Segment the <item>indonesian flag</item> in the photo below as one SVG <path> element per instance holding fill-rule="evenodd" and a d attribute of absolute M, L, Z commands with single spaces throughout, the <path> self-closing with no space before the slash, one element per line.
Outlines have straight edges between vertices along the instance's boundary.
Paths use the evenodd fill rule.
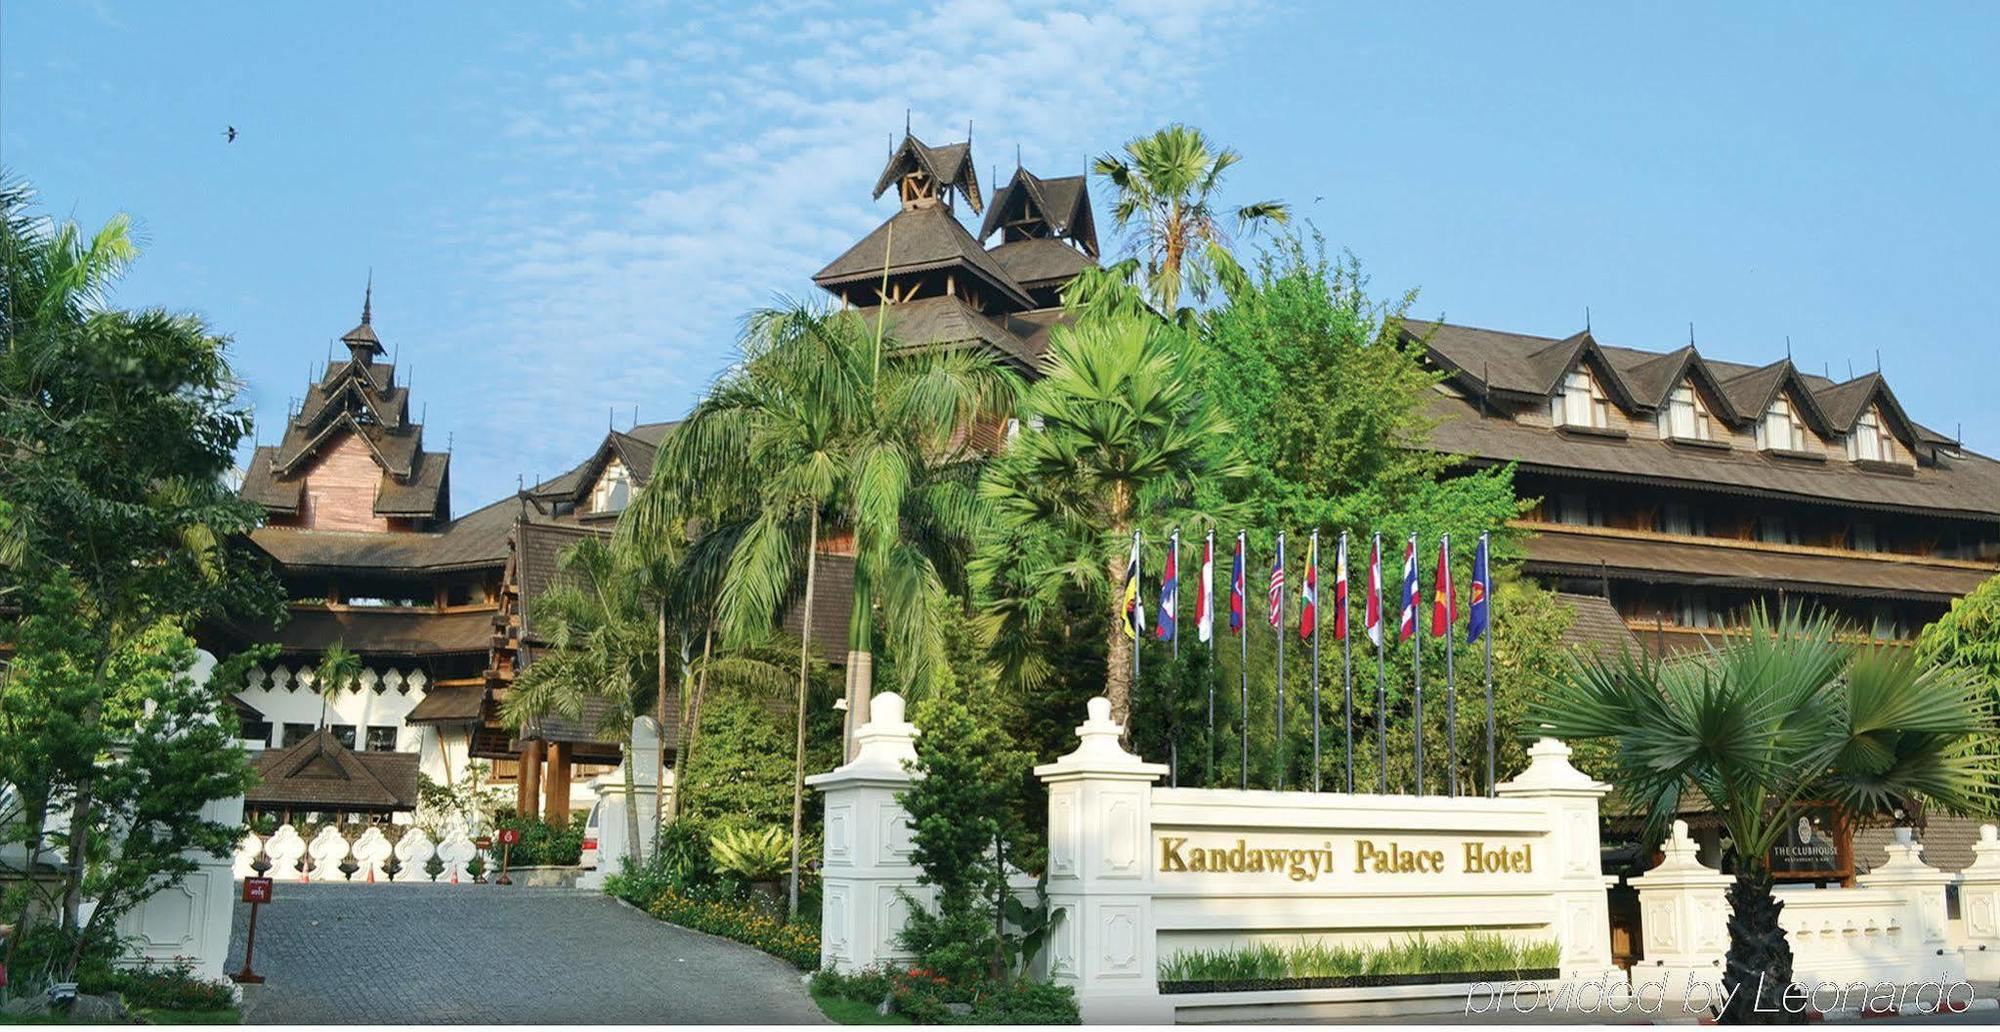
<path fill-rule="evenodd" d="M 1213 559 L 1213 531 L 1209 530 L 1205 538 L 1199 574 L 1196 615 L 1198 641 L 1209 642 L 1213 639 L 1213 622 L 1212 601 L 1214 564 Z"/>
<path fill-rule="evenodd" d="M 1161 583 L 1158 618 L 1156 622 L 1156 637 L 1163 641 L 1173 641 L 1177 633 L 1177 607 L 1178 581 L 1177 562 L 1179 539 L 1177 530 L 1171 537 L 1170 549 Z"/>
<path fill-rule="evenodd" d="M 1246 535 L 1240 531 L 1233 566 L 1230 590 L 1230 629 L 1240 634 L 1244 632 L 1246 620 Z"/>
<path fill-rule="evenodd" d="M 1373 534 L 1365 612 L 1365 632 L 1370 639 L 1378 648 L 1384 643 L 1383 624 L 1383 583 L 1381 553 L 1381 535 Z"/>
<path fill-rule="evenodd" d="M 1282 626 L 1283 596 L 1285 580 L 1284 559 L 1284 542 L 1283 533 L 1279 532 L 1276 542 L 1276 551 L 1267 594 L 1269 624 L 1274 627 Z"/>
<path fill-rule="evenodd" d="M 1318 578 L 1317 574 L 1319 562 L 1318 535 L 1315 531 L 1310 539 L 1308 563 L 1301 595 L 1301 620 L 1299 632 L 1302 639 L 1311 639 L 1316 629 L 1317 616 Z"/>
<path fill-rule="evenodd" d="M 1349 632 L 1348 601 L 1348 575 L 1347 534 L 1343 531 L 1337 546 L 1337 565 L 1334 603 L 1335 607 L 1334 636 L 1336 640 L 1347 640 Z"/>
<path fill-rule="evenodd" d="M 1432 637 L 1441 637 L 1448 634 L 1457 614 L 1455 589 L 1451 575 L 1449 535 L 1441 535 L 1434 585 L 1434 595 L 1431 631 Z"/>
<path fill-rule="evenodd" d="M 1402 584 L 1399 640 L 1408 640 L 1416 636 L 1418 625 L 1417 609 L 1420 603 L 1417 570 L 1417 536 L 1413 533 L 1407 541 Z"/>

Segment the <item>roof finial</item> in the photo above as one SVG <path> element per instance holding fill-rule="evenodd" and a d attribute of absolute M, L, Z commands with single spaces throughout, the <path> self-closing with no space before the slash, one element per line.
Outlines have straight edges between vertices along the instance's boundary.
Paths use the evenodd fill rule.
<path fill-rule="evenodd" d="M 1793 356 L 1791 339 L 1788 333 L 1785 337 L 1787 359 L 1790 360 Z"/>
<path fill-rule="evenodd" d="M 1875 370 L 1878 375 L 1881 371 L 1881 365 L 1880 350 L 1879 347 L 1875 349 Z"/>
<path fill-rule="evenodd" d="M 1695 346 L 1694 325 L 1692 321 L 1689 324 L 1689 336 L 1688 340 L 1690 348 Z"/>
<path fill-rule="evenodd" d="M 1016 151 L 1017 167 L 1017 171 L 1023 168 L 1022 155 L 1022 150 L 1021 146 L 1017 141 Z"/>
<path fill-rule="evenodd" d="M 370 325 L 372 317 L 372 265 L 368 271 L 367 282 L 364 295 L 364 307 L 360 323 L 365 326 Z"/>
<path fill-rule="evenodd" d="M 911 109 L 906 106 L 906 120 L 905 133 L 906 137 L 911 136 Z"/>
<path fill-rule="evenodd" d="M 1590 305 L 1583 305 L 1583 332 L 1590 333 Z"/>
<path fill-rule="evenodd" d="M 966 140 L 968 155 L 970 152 L 970 145 L 972 141 L 972 134 L 973 120 L 968 117 L 968 124 Z"/>

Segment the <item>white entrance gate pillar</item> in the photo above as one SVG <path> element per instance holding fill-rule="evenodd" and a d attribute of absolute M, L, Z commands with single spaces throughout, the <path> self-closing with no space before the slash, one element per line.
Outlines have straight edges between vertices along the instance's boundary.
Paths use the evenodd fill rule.
<path fill-rule="evenodd" d="M 1644 960 L 1631 971 L 1635 989 L 1645 996 L 1658 995 L 1676 1004 L 1682 1003 L 1692 982 L 1720 985 L 1723 958 L 1728 948 L 1728 917 L 1727 888 L 1735 879 L 1699 862 L 1699 845 L 1690 838 L 1686 821 L 1676 820 L 1663 847 L 1663 862 L 1629 881 L 1639 895 Z"/>
<path fill-rule="evenodd" d="M 917 760 L 914 742 L 921 731 L 905 720 L 905 700 L 893 691 L 873 696 L 869 722 L 856 729 L 854 759 L 838 768 L 805 779 L 824 799 L 822 890 L 822 967 L 852 971 L 911 956 L 897 942 L 908 916 L 907 896 L 925 903 L 931 890 L 917 882 L 922 871 L 912 863 L 910 818 L 896 797 L 914 781 L 908 766 Z"/>
<path fill-rule="evenodd" d="M 1947 887 L 1956 876 L 1930 866 L 1921 859 L 1922 846 L 1915 842 L 1911 828 L 1894 828 L 1894 840 L 1886 848 L 1889 859 L 1855 881 L 1863 889 L 1886 889 L 1903 898 L 1914 939 L 1906 949 L 1914 979 L 1936 977 L 1949 983 L 1964 976 L 1959 951 L 1948 948 Z"/>
<path fill-rule="evenodd" d="M 1519 776 L 1494 788 L 1500 798 L 1546 799 L 1552 819 L 1551 839 L 1556 862 L 1552 927 L 1561 948 L 1560 969 L 1566 979 L 1588 979 L 1603 976 L 1613 968 L 1609 937 L 1609 921 L 1606 888 L 1617 881 L 1602 874 L 1598 812 L 1600 799 L 1611 790 L 1609 785 L 1592 779 L 1569 764 L 1570 749 L 1560 741 L 1543 737 L 1529 751 L 1530 764 Z"/>
<path fill-rule="evenodd" d="M 1983 981 L 2000 980 L 2000 830 L 1990 823 L 1980 826 L 1979 841 L 1974 845 L 1975 861 L 1958 874 L 1964 941 L 1963 957 L 1968 977 Z"/>
<path fill-rule="evenodd" d="M 1078 749 L 1034 771 L 1048 786 L 1048 898 L 1055 923 L 1048 936 L 1051 979 L 1075 988 L 1082 1019 L 1088 1023 L 1171 1023 L 1173 1007 L 1158 994 L 1157 951 L 1150 858 L 1152 783 L 1167 773 L 1166 765 L 1145 762 L 1121 746 L 1122 727 L 1110 719 L 1110 701 L 1100 696 L 1088 702 L 1088 720 L 1077 729 Z"/>

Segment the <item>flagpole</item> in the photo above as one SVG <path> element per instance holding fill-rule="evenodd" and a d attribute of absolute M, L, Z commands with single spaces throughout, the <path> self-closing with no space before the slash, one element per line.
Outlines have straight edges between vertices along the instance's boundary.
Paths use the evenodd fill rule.
<path fill-rule="evenodd" d="M 1320 639 L 1319 635 L 1320 611 L 1318 568 L 1319 563 L 1318 540 L 1319 530 L 1313 529 L 1309 549 L 1308 585 L 1313 591 L 1314 620 L 1312 631 L 1313 663 L 1312 669 L 1313 741 L 1313 792 L 1322 791 L 1321 768 L 1321 744 L 1322 730 L 1320 672 Z"/>
<path fill-rule="evenodd" d="M 1205 678 L 1208 698 L 1207 731 L 1208 760 L 1205 780 L 1210 787 L 1215 783 L 1216 744 L 1215 739 L 1215 666 L 1214 662 L 1215 624 L 1213 581 L 1213 526 L 1206 531 L 1201 591 L 1205 592 L 1209 625 L 1207 640 L 1209 657 Z"/>
<path fill-rule="evenodd" d="M 1248 617 L 1247 592 L 1247 532 L 1239 528 L 1237 559 L 1243 570 L 1242 596 L 1241 603 L 1244 610 L 1238 630 L 1241 657 L 1240 670 L 1241 677 L 1240 694 L 1239 725 L 1241 740 L 1241 752 L 1239 776 L 1240 788 L 1247 789 L 1249 741 L 1248 724 L 1247 655 Z M 1232 568 L 1232 596 L 1239 591 L 1233 563 Z M 1232 597 L 1232 610 L 1236 600 Z"/>
<path fill-rule="evenodd" d="M 1374 637 L 1378 656 L 1377 728 L 1379 792 L 1387 795 L 1389 788 L 1387 767 L 1388 757 L 1386 727 L 1388 716 L 1386 693 L 1386 644 L 1387 638 L 1385 585 L 1381 584 L 1381 535 L 1376 531 L 1373 535 L 1373 549 L 1371 555 L 1371 590 L 1376 594 L 1377 618 L 1377 632 Z"/>
<path fill-rule="evenodd" d="M 1490 538 L 1488 533 L 1482 533 L 1480 539 L 1480 555 L 1486 557 L 1486 569 L 1482 572 L 1485 579 L 1481 584 L 1486 615 L 1482 635 L 1484 640 L 1487 771 L 1486 794 L 1490 797 L 1495 795 L 1497 760 L 1492 666 L 1493 640 L 1495 629 L 1493 591 L 1491 580 Z"/>
<path fill-rule="evenodd" d="M 1175 581 L 1171 599 L 1170 612 L 1172 619 L 1171 646 L 1174 663 L 1172 669 L 1173 676 L 1164 687 L 1167 698 L 1167 722 L 1170 750 L 1170 787 L 1178 787 L 1178 728 L 1177 691 L 1179 670 L 1178 661 L 1178 555 L 1180 530 L 1177 526 L 1172 533 L 1170 543 L 1171 560 Z"/>
<path fill-rule="evenodd" d="M 1277 762 L 1276 789 L 1284 790 L 1285 761 L 1284 622 L 1283 618 L 1284 596 L 1282 579 L 1275 584 L 1277 617 L 1276 624 L 1276 685 L 1275 748 Z M 1284 533 L 1281 529 L 1277 534 L 1273 579 L 1281 578 L 1284 564 Z"/>
<path fill-rule="evenodd" d="M 1354 750 L 1354 728 L 1352 716 L 1353 696 L 1351 648 L 1351 628 L 1346 597 L 1348 545 L 1348 533 L 1342 530 L 1338 555 L 1340 567 L 1337 583 L 1336 600 L 1338 625 L 1342 630 L 1341 639 L 1343 658 L 1343 720 L 1345 727 L 1344 765 L 1345 773 L 1345 791 L 1351 795 L 1354 790 L 1353 754 Z"/>
<path fill-rule="evenodd" d="M 1448 532 L 1440 538 L 1440 564 L 1444 568 L 1447 581 L 1446 589 L 1441 596 L 1447 619 L 1444 629 L 1446 652 L 1446 702 L 1447 708 L 1446 721 L 1448 757 L 1448 795 L 1455 798 L 1459 793 L 1459 772 L 1457 766 L 1456 731 L 1456 706 L 1454 665 L 1453 618 L 1455 614 L 1455 584 L 1451 582 L 1449 537 Z M 1434 592 L 1441 590 L 1434 585 Z"/>
<path fill-rule="evenodd" d="M 1417 557 L 1418 535 L 1412 534 L 1409 539 L 1406 562 L 1411 582 L 1409 615 L 1412 622 L 1413 684 L 1413 712 L 1415 728 L 1414 747 L 1415 782 L 1416 795 L 1425 795 L 1425 772 L 1423 706 L 1421 663 L 1421 628 L 1416 627 L 1416 610 L 1421 594 Z"/>
<path fill-rule="evenodd" d="M 1133 642 L 1132 657 L 1132 695 L 1128 698 L 1135 698 L 1140 686 L 1140 654 L 1143 635 L 1143 620 L 1140 614 L 1144 604 L 1141 573 L 1143 569 L 1142 544 L 1142 532 L 1136 529 L 1133 533 L 1132 593 L 1133 611 L 1130 617 Z"/>

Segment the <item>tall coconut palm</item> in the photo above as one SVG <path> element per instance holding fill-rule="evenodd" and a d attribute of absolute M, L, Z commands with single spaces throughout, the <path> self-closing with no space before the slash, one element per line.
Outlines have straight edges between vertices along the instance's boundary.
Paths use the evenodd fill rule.
<path fill-rule="evenodd" d="M 790 304 L 756 313 L 748 320 L 742 359 L 662 442 L 653 478 L 629 515 L 632 534 L 657 536 L 695 519 L 708 525 L 689 555 L 716 567 L 715 623 L 727 643 L 763 636 L 790 604 L 802 607 L 797 697 L 793 868 L 788 895 L 795 911 L 802 818 L 806 706 L 820 552 L 834 531 L 853 535 L 858 599 L 850 629 L 850 653 L 864 669 L 872 665 L 872 612 L 878 602 L 885 613 L 904 681 L 921 684 L 943 646 L 935 602 L 960 579 L 980 513 L 962 430 L 1010 409 L 1018 382 L 985 353 L 968 350 L 901 351 L 859 316 Z M 850 680 L 850 717 L 864 717 L 868 684 Z"/>
<path fill-rule="evenodd" d="M 327 720 L 328 698 L 349 685 L 362 674 L 362 664 L 359 656 L 344 646 L 344 641 L 336 641 L 323 651 L 315 672 L 318 691 L 322 702 L 318 729 L 325 730 Z"/>
<path fill-rule="evenodd" d="M 1622 799 L 1647 813 L 1648 839 L 1656 842 L 1683 808 L 1710 808 L 1728 833 L 1728 861 L 1733 870 L 1723 1020 L 1743 1023 L 1785 1019 L 1777 1000 L 1792 981 L 1792 958 L 1773 893 L 1769 851 L 1812 801 L 1831 801 L 1851 819 L 1866 820 L 1933 806 L 1974 814 L 1991 810 L 1998 764 L 1977 745 L 1991 725 L 1977 684 L 1956 669 L 1919 664 L 1909 653 L 1880 646 L 1861 651 L 1837 641 L 1829 618 L 1786 615 L 1775 622 L 1758 611 L 1747 635 L 1697 655 L 1662 663 L 1629 655 L 1581 661 L 1530 710 L 1543 734 L 1570 739 L 1607 739 L 1615 748 L 1615 783 Z"/>
<path fill-rule="evenodd" d="M 1213 144 L 1201 130 L 1177 123 L 1127 142 L 1122 154 L 1108 153 L 1094 160 L 1092 170 L 1113 189 L 1112 211 L 1116 227 L 1129 232 L 1135 254 L 1141 261 L 1150 299 L 1162 312 L 1176 312 L 1184 289 L 1200 302 L 1217 282 L 1241 274 L 1229 252 L 1229 233 L 1220 223 L 1227 219 L 1238 232 L 1289 221 L 1290 209 L 1283 202 L 1268 200 L 1224 210 L 1215 195 L 1229 169 L 1242 160 L 1239 152 Z"/>
<path fill-rule="evenodd" d="M 589 732 L 624 746 L 627 760 L 622 766 L 626 799 L 627 841 L 635 860 L 643 856 L 630 737 L 637 704 L 652 679 L 655 656 L 655 614 L 643 592 L 643 582 L 630 557 L 602 539 L 588 536 L 565 550 L 559 558 L 559 577 L 533 604 L 533 621 L 549 648 L 521 672 L 501 709 L 502 720 L 519 731 L 543 716 L 556 715 L 576 723 L 595 716 Z"/>
<path fill-rule="evenodd" d="M 1080 321 L 1054 331 L 1043 378 L 1029 390 L 1023 408 L 1024 429 L 987 471 L 981 494 L 996 506 L 997 540 L 974 565 L 981 592 L 994 599 L 1007 626 L 996 640 L 1025 641 L 1025 628 L 1053 609 L 1064 585 L 1074 585 L 1105 599 L 1122 599 L 1126 581 L 1127 549 L 1139 517 L 1187 503 L 1197 480 L 1235 478 L 1247 471 L 1226 441 L 1233 428 L 1219 410 L 1195 390 L 1193 342 L 1183 331 L 1148 315 L 1131 312 Z M 1107 644 L 1106 690 L 1115 720 L 1125 724 L 1130 709 L 1132 642 L 1114 619 Z M 1029 657 L 1002 657 L 1029 684 L 1047 673 Z"/>

